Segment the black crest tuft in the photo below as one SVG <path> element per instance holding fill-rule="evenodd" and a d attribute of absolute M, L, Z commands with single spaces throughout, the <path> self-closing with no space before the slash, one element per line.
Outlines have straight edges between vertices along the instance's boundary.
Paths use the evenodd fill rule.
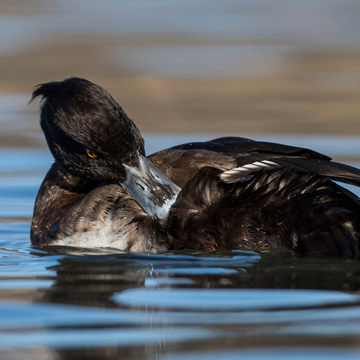
<path fill-rule="evenodd" d="M 71 94 L 79 93 L 83 93 L 85 89 L 90 89 L 94 87 L 98 90 L 102 89 L 102 92 L 107 93 L 106 91 L 99 86 L 85 79 L 77 77 L 72 77 L 62 81 L 56 81 L 45 83 L 39 84 L 33 92 L 29 103 L 33 102 L 36 98 L 40 97 L 44 98 L 41 100 L 50 99 L 56 97 L 63 97 L 67 98 Z"/>

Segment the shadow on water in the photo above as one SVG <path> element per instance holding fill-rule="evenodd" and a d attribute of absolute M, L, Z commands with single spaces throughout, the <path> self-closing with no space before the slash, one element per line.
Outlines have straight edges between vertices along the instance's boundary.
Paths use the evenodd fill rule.
<path fill-rule="evenodd" d="M 118 306 L 113 300 L 113 294 L 132 288 L 181 289 L 290 289 L 327 290 L 357 292 L 360 288 L 360 263 L 355 260 L 341 260 L 305 258 L 299 257 L 286 250 L 273 250 L 268 252 L 238 251 L 215 253 L 209 254 L 189 252 L 182 252 L 158 255 L 113 254 L 97 255 L 84 255 L 83 249 L 78 249 L 83 256 L 64 256 L 59 259 L 57 264 L 48 268 L 48 270 L 56 271 L 56 281 L 46 292 L 42 300 L 50 302 L 92 306 L 100 306 L 109 307 Z M 49 254 L 64 254 L 64 250 L 68 252 L 74 252 L 74 250 L 52 248 Z"/>

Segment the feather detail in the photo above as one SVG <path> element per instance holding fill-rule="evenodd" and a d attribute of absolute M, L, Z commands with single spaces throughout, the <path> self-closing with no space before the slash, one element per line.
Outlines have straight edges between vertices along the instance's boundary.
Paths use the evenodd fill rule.
<path fill-rule="evenodd" d="M 272 161 L 266 160 L 261 161 L 256 161 L 252 163 L 243 165 L 239 167 L 228 170 L 221 173 L 220 179 L 226 183 L 234 183 L 243 181 L 245 177 L 249 175 L 253 172 L 265 169 L 268 170 L 278 168 L 282 166 Z"/>

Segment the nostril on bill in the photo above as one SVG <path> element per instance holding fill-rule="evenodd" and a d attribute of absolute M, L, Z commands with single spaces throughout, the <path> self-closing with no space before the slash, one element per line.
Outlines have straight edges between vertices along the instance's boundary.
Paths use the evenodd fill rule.
<path fill-rule="evenodd" d="M 143 187 L 140 183 L 136 183 L 139 188 L 140 186 L 140 189 L 144 191 L 145 190 L 144 185 Z"/>

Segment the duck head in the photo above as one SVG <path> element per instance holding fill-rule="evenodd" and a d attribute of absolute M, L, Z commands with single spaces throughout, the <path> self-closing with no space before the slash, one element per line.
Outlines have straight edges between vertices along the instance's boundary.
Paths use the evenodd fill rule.
<path fill-rule="evenodd" d="M 96 180 L 107 180 L 119 182 L 123 187 L 127 189 L 142 208 L 150 215 L 155 215 L 159 217 L 166 217 L 168 209 L 176 199 L 179 189 L 145 157 L 144 141 L 137 127 L 111 95 L 102 87 L 84 79 L 73 77 L 60 82 L 51 82 L 39 85 L 33 93 L 31 101 L 38 97 L 42 97 L 40 123 L 50 150 L 58 163 L 69 173 L 76 176 Z"/>

